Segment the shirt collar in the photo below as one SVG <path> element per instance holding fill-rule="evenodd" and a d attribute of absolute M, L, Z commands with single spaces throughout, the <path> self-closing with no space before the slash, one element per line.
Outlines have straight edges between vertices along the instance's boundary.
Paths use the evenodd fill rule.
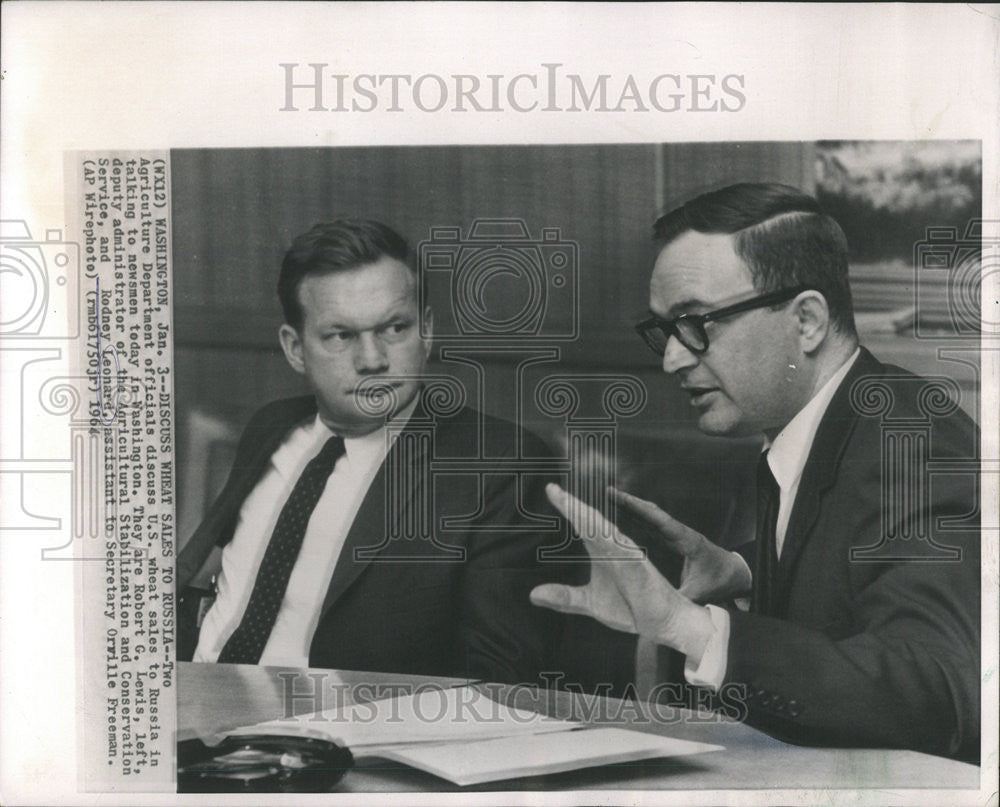
<path fill-rule="evenodd" d="M 398 433 L 399 429 L 405 425 L 413 414 L 419 398 L 419 394 L 414 396 L 413 400 L 393 417 L 391 421 L 396 427 L 390 433 L 385 425 L 365 435 L 344 438 L 345 452 L 349 462 L 354 462 L 370 460 L 381 454 L 387 453 L 390 444 L 387 440 L 393 440 Z M 327 439 L 336 434 L 322 420 L 317 412 L 317 414 L 311 428 L 316 442 L 325 443 Z"/>
<path fill-rule="evenodd" d="M 768 453 L 768 463 L 777 484 L 784 491 L 789 490 L 799 479 L 803 471 L 819 425 L 835 393 L 860 353 L 860 349 L 856 348 L 854 352 L 823 386 L 778 434 L 770 445 Z"/>

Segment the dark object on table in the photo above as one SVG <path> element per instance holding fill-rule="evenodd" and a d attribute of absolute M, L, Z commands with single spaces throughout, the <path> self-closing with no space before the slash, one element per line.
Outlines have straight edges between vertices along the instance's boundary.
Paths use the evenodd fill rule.
<path fill-rule="evenodd" d="M 198 739 L 178 743 L 178 763 L 177 792 L 241 792 L 246 793 L 269 792 L 324 792 L 339 781 L 354 762 L 351 751 L 326 740 L 288 736 L 247 735 L 227 738 L 217 746 L 208 746 Z"/>

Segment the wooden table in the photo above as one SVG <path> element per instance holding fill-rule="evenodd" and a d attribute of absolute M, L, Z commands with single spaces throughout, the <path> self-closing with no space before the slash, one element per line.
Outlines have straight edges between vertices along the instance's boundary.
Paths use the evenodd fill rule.
<path fill-rule="evenodd" d="M 595 699 L 560 691 L 505 687 L 489 691 L 511 705 L 531 708 L 556 717 L 578 719 L 594 725 L 610 725 L 725 746 L 726 751 L 673 760 L 663 759 L 499 782 L 461 789 L 440 778 L 384 760 L 364 757 L 338 784 L 334 792 L 601 790 L 728 790 L 732 789 L 927 788 L 965 789 L 979 787 L 980 767 L 910 751 L 871 749 L 822 749 L 798 747 L 777 741 L 745 725 L 710 714 L 658 706 L 656 710 L 613 699 Z M 405 675 L 253 666 L 180 663 L 178 681 L 178 740 L 185 740 L 292 714 L 301 714 L 358 701 L 368 701 L 420 687 L 461 685 L 463 680 Z M 299 697 L 286 704 L 290 691 L 321 693 L 322 702 Z"/>

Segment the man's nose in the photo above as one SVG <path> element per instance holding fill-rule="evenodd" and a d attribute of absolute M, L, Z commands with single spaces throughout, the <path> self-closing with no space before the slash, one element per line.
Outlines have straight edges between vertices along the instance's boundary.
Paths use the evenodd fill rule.
<path fill-rule="evenodd" d="M 663 355 L 662 368 L 667 374 L 674 374 L 683 369 L 691 367 L 698 363 L 698 357 L 680 342 L 675 335 L 671 335 L 668 339 Z"/>
<path fill-rule="evenodd" d="M 357 340 L 354 358 L 355 370 L 360 374 L 368 374 L 384 372 L 388 369 L 388 361 L 384 346 L 381 340 L 373 332 L 362 332 Z"/>

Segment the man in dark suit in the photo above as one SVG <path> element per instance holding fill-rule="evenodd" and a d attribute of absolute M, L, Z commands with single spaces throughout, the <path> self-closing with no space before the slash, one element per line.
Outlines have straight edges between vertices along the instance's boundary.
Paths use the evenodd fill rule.
<path fill-rule="evenodd" d="M 530 607 L 528 592 L 546 579 L 565 579 L 557 567 L 539 565 L 538 549 L 559 543 L 559 522 L 542 495 L 542 479 L 527 466 L 550 455 L 539 440 L 507 423 L 463 406 L 460 389 L 425 386 L 432 322 L 431 309 L 421 311 L 417 275 L 406 241 L 378 222 L 342 220 L 318 226 L 296 239 L 283 261 L 278 289 L 286 321 L 279 334 L 286 361 L 307 380 L 313 395 L 270 403 L 254 414 L 242 435 L 228 483 L 178 558 L 178 589 L 189 602 L 187 587 L 218 545 L 222 548 L 216 598 L 199 627 L 181 625 L 181 659 L 192 653 L 196 661 L 305 666 L 459 676 L 505 681 L 534 681 L 555 641 L 559 616 Z"/>
<path fill-rule="evenodd" d="M 572 522 L 590 549 L 620 561 L 595 563 L 587 586 L 545 585 L 532 593 L 533 602 L 561 611 L 590 615 L 612 627 L 633 632 L 684 656 L 684 678 L 732 705 L 738 696 L 746 722 L 787 741 L 806 744 L 903 747 L 971 759 L 978 758 L 980 731 L 980 544 L 977 476 L 978 431 L 945 393 L 946 385 L 881 363 L 858 344 L 847 277 L 847 244 L 842 232 L 811 197 L 782 185 L 737 185 L 696 198 L 657 221 L 658 255 L 650 282 L 650 317 L 636 328 L 689 395 L 703 433 L 728 436 L 765 435 L 759 470 L 756 540 L 736 553 L 727 552 L 651 504 L 617 492 L 617 504 L 654 525 L 667 543 L 685 558 L 679 587 L 670 584 L 619 529 L 555 486 L 548 489 L 551 500 Z M 928 476 L 932 464 L 950 472 Z"/>

